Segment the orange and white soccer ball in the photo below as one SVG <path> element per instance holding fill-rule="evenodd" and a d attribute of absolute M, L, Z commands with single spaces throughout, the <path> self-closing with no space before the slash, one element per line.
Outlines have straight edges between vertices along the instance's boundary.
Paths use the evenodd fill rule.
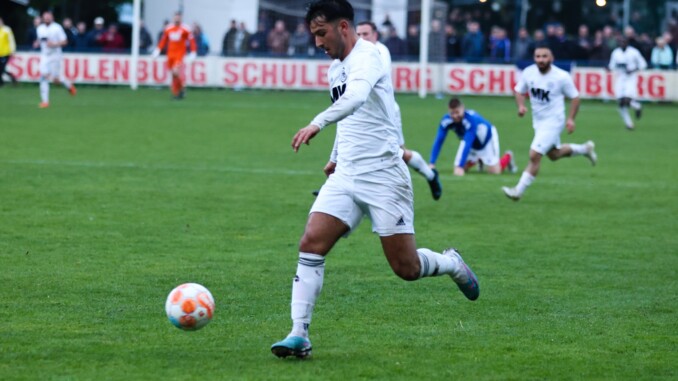
<path fill-rule="evenodd" d="M 166 310 L 167 316 L 171 323 L 182 330 L 197 330 L 203 327 L 209 323 L 213 317 L 215 306 L 213 297 L 208 289 L 201 285 L 196 283 L 185 283 L 174 288 L 168 296 L 166 303 Z"/>

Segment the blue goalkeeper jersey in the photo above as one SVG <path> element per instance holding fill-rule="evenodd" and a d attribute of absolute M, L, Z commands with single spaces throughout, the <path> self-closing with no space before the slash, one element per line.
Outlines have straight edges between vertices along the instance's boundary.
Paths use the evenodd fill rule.
<path fill-rule="evenodd" d="M 463 142 L 460 146 L 461 153 L 457 155 L 455 166 L 464 167 L 471 149 L 477 150 L 481 150 L 489 143 L 492 138 L 492 124 L 490 123 L 479 114 L 472 110 L 465 110 L 464 117 L 461 122 L 455 123 L 449 114 L 445 114 L 442 119 L 438 128 L 438 132 L 433 145 L 430 157 L 430 163 L 435 164 L 440 153 L 440 151 L 449 131 L 452 130 L 459 138 Z"/>

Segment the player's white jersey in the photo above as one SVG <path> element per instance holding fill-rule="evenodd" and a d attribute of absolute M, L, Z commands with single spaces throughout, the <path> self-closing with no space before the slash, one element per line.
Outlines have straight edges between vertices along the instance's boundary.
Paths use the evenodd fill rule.
<path fill-rule="evenodd" d="M 519 93 L 528 93 L 530 98 L 532 116 L 533 120 L 533 127 L 543 129 L 563 129 L 565 122 L 565 96 L 571 99 L 578 97 L 579 94 L 569 73 L 553 65 L 547 73 L 542 74 L 536 64 L 533 64 L 524 69 L 520 79 L 513 90 Z"/>
<path fill-rule="evenodd" d="M 638 70 L 643 70 L 647 68 L 647 64 L 645 60 L 637 49 L 629 45 L 625 50 L 620 47 L 614 49 L 611 55 L 609 65 L 609 69 L 615 71 L 616 74 L 622 74 L 626 75 L 628 72 L 632 72 Z"/>
<path fill-rule="evenodd" d="M 49 47 L 47 42 L 51 42 L 54 44 L 58 44 L 68 39 L 61 25 L 55 22 L 53 22 L 48 25 L 44 24 L 39 25 L 37 29 L 37 37 L 40 44 L 41 54 L 42 57 L 47 57 L 58 56 L 61 54 L 62 50 L 61 46 Z"/>
<path fill-rule="evenodd" d="M 387 73 L 381 61 L 378 49 L 375 45 L 359 38 L 352 51 L 343 61 L 334 60 L 328 72 L 331 99 L 333 103 L 339 100 L 353 83 L 364 81 L 370 84 L 372 88 L 366 101 L 351 114 L 337 123 L 337 131 L 335 144 L 337 171 L 342 169 L 354 174 L 363 173 L 392 166 L 400 161 L 398 138 L 398 132 L 394 122 L 395 117 L 393 88 L 390 73 Z"/>
<path fill-rule="evenodd" d="M 387 70 L 389 75 L 391 75 L 392 67 L 392 61 L 389 49 L 383 44 L 381 42 L 377 41 L 375 44 L 379 50 L 380 57 L 382 61 L 383 67 Z"/>
<path fill-rule="evenodd" d="M 633 99 L 637 98 L 638 74 L 637 70 L 643 70 L 647 67 L 647 63 L 638 50 L 630 46 L 623 50 L 619 47 L 612 52 L 609 64 L 609 68 L 615 72 L 615 79 L 614 90 L 616 98 L 629 98 Z"/>

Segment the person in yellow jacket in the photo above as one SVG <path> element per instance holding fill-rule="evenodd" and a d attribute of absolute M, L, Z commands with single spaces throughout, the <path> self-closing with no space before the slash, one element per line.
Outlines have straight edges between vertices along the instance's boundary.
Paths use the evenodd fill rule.
<path fill-rule="evenodd" d="M 12 31 L 10 27 L 6 26 L 2 18 L 0 18 L 0 86 L 4 86 L 3 75 L 6 74 L 10 77 L 13 83 L 16 83 L 16 77 L 11 73 L 6 71 L 6 67 L 12 55 L 16 49 L 16 45 L 14 36 Z"/>

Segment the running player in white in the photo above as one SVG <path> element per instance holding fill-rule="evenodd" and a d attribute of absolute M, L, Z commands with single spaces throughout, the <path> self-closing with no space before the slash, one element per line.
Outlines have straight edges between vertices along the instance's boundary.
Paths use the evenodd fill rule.
<path fill-rule="evenodd" d="M 527 111 L 525 104 L 525 93 L 529 93 L 535 135 L 530 147 L 529 162 L 517 185 L 513 188 L 501 187 L 507 197 L 516 201 L 520 199 L 528 186 L 533 182 L 539 171 L 542 156 L 546 155 L 553 161 L 566 157 L 584 155 L 595 165 L 597 160 L 594 143 L 590 140 L 583 144 L 561 144 L 560 136 L 564 126 L 570 135 L 575 129 L 575 119 L 580 105 L 579 94 L 569 73 L 553 65 L 553 56 L 551 50 L 546 46 L 539 46 L 535 49 L 534 56 L 535 64 L 529 66 L 523 71 L 520 79 L 514 88 L 519 117 L 523 117 Z M 569 113 L 565 120 L 565 97 L 570 98 L 571 102 Z"/>
<path fill-rule="evenodd" d="M 328 125 L 337 122 L 337 133 L 330 159 L 324 169 L 328 177 L 311 209 L 305 230 L 299 244 L 299 257 L 297 271 L 292 284 L 291 316 L 293 323 L 291 332 L 285 339 L 272 345 L 271 350 L 278 357 L 296 356 L 304 357 L 310 354 L 311 348 L 308 332 L 314 306 L 323 285 L 325 257 L 338 240 L 355 229 L 365 215 L 372 220 L 373 231 L 379 235 L 385 256 L 394 273 L 404 280 L 413 281 L 427 276 L 449 275 L 468 299 L 473 300 L 479 298 L 479 286 L 476 278 L 455 249 L 446 249 L 442 254 L 416 247 L 413 224 L 414 216 L 412 187 L 409 170 L 402 159 L 402 150 L 398 144 L 398 132 L 394 122 L 395 102 L 390 74 L 385 71 L 375 45 L 361 39 L 357 36 L 353 22 L 353 7 L 345 0 L 316 0 L 308 5 L 306 21 L 318 47 L 334 60 L 329 68 L 328 77 L 333 104 L 314 118 L 309 125 L 299 130 L 292 139 L 292 147 L 295 152 Z"/>
<path fill-rule="evenodd" d="M 53 14 L 49 11 L 43 13 L 43 23 L 37 27 L 37 39 L 34 44 L 35 49 L 39 46 L 41 51 L 40 58 L 40 93 L 41 99 L 40 108 L 45 108 L 49 107 L 49 92 L 50 82 L 61 83 L 68 90 L 71 95 L 76 96 L 76 89 L 74 85 L 63 76 L 61 72 L 62 52 L 62 47 L 68 44 L 67 37 L 61 25 L 53 21 Z"/>
<path fill-rule="evenodd" d="M 408 165 L 423 176 L 428 182 L 434 199 L 438 200 L 442 193 L 442 189 L 437 170 L 429 167 L 421 155 L 416 151 L 405 148 L 405 142 L 402 129 L 402 121 L 400 108 L 397 102 L 395 104 L 395 123 L 398 128 L 399 134 L 399 143 L 404 152 L 403 159 Z M 358 36 L 367 41 L 374 43 L 379 50 L 381 59 L 384 66 L 388 73 L 392 73 L 392 61 L 388 48 L 378 40 L 378 33 L 376 25 L 372 22 L 368 21 L 358 22 L 356 29 Z"/>
<path fill-rule="evenodd" d="M 619 45 L 611 54 L 609 65 L 609 69 L 613 71 L 615 75 L 614 91 L 619 103 L 618 110 L 628 130 L 634 130 L 634 125 L 628 113 L 629 106 L 635 110 L 636 119 L 640 119 L 642 112 L 642 107 L 640 103 L 637 99 L 638 79 L 638 72 L 647 68 L 647 64 L 645 60 L 637 49 L 628 45 L 628 40 L 623 37 L 619 37 L 618 42 Z"/>

